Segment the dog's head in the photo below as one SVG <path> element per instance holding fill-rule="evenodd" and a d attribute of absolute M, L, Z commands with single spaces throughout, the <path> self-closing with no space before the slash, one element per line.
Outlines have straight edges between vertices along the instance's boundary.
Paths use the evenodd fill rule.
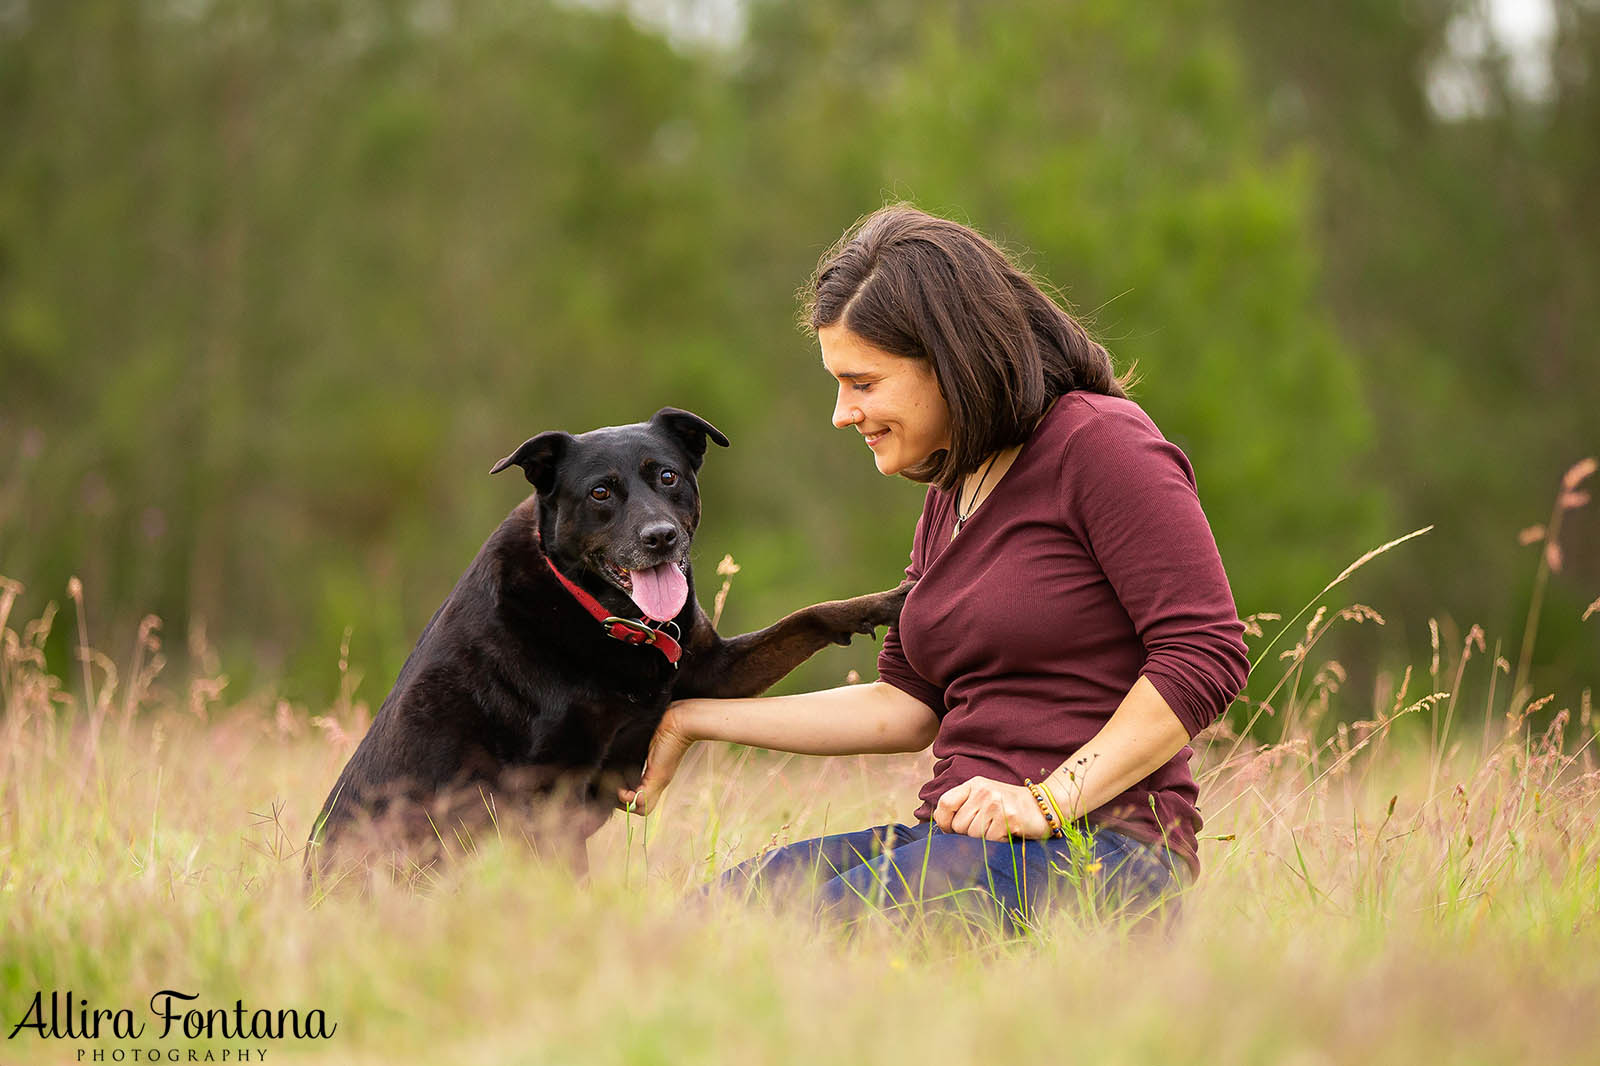
<path fill-rule="evenodd" d="M 689 547 L 701 515 L 696 475 L 703 462 L 708 440 L 726 448 L 729 440 L 709 422 L 687 411 L 663 407 L 649 422 L 598 429 L 577 435 L 554 431 L 534 436 L 493 467 L 491 474 L 519 465 L 539 495 L 543 548 L 564 574 L 592 587 L 598 584 L 619 590 L 647 617 L 661 622 L 676 618 L 688 598 Z"/>

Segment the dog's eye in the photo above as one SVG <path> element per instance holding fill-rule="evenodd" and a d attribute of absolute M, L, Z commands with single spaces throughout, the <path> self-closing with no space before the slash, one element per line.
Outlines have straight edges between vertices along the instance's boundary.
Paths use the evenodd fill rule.
<path fill-rule="evenodd" d="M 607 501 L 611 496 L 611 490 L 606 486 L 600 485 L 592 488 L 589 494 L 592 499 L 598 501 Z"/>
<path fill-rule="evenodd" d="M 675 471 L 668 469 L 662 469 L 659 475 L 659 479 L 661 484 L 668 487 L 678 484 L 679 476 Z"/>

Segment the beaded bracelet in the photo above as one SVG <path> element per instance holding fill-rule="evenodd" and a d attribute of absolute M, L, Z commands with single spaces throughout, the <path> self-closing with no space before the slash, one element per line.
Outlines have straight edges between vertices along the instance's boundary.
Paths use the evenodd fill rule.
<path fill-rule="evenodd" d="M 1029 779 L 1025 779 L 1025 786 L 1036 801 L 1047 824 L 1050 838 L 1059 838 L 1065 835 L 1053 798 L 1043 784 L 1035 784 Z"/>
<path fill-rule="evenodd" d="M 1038 786 L 1048 801 L 1055 815 L 1058 825 L 1063 827 L 1062 835 L 1065 835 L 1065 827 L 1067 820 L 1053 793 L 1049 788 L 1046 781 L 1041 781 Z"/>

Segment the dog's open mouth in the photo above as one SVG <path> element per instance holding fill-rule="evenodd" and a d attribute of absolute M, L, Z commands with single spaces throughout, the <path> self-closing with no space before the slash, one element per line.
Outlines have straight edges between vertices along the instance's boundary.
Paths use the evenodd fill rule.
<path fill-rule="evenodd" d="M 608 560 L 603 560 L 600 565 L 605 576 L 630 596 L 645 616 L 653 621 L 664 622 L 675 618 L 683 608 L 688 596 L 687 562 L 666 561 L 648 569 L 629 570 Z"/>

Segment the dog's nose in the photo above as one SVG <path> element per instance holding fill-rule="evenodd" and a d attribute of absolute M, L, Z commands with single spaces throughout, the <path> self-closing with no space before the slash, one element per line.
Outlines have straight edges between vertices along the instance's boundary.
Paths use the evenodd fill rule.
<path fill-rule="evenodd" d="M 670 550 L 676 546 L 678 539 L 678 530 L 675 524 L 667 521 L 648 524 L 640 529 L 640 537 L 643 544 L 648 550 L 655 551 Z"/>

